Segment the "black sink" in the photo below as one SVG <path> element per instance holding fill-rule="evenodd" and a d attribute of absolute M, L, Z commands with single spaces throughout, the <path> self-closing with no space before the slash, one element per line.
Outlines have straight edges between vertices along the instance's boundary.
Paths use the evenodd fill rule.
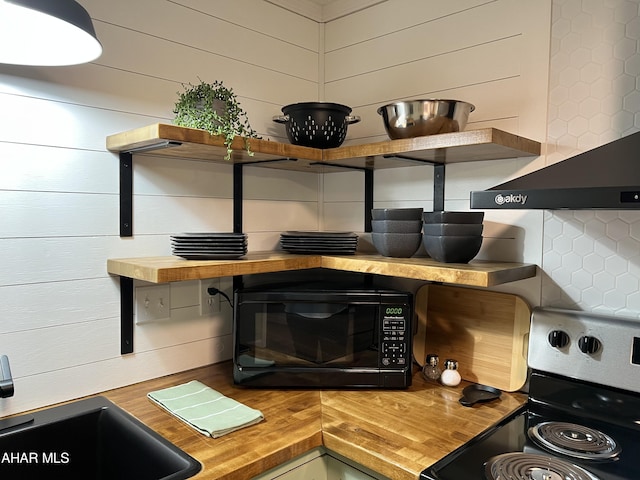
<path fill-rule="evenodd" d="M 30 414 L 0 421 L 0 473 L 5 479 L 40 478 L 141 480 L 176 479 L 188 479 L 201 470 L 200 463 L 104 397 L 93 397 Z"/>

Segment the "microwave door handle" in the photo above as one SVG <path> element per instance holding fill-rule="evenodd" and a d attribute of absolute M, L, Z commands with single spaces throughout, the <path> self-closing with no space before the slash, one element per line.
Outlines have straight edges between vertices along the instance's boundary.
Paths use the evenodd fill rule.
<path fill-rule="evenodd" d="M 285 312 L 295 314 L 305 318 L 314 319 L 326 319 L 347 309 L 348 305 L 344 304 L 322 303 L 285 303 Z"/>

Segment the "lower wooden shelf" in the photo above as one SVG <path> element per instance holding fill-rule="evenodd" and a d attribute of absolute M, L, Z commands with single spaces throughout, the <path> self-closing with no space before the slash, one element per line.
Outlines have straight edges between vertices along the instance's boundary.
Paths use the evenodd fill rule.
<path fill-rule="evenodd" d="M 488 287 L 533 277 L 536 275 L 536 264 L 511 263 L 474 260 L 467 264 L 442 263 L 427 257 L 401 258 L 394 258 L 373 254 L 349 256 L 322 256 L 321 267 L 353 272 L 366 273 L 421 280 L 471 286 Z"/>
<path fill-rule="evenodd" d="M 394 258 L 373 254 L 362 254 L 338 256 L 324 255 L 303 255 L 280 252 L 252 252 L 239 259 L 233 260 L 185 260 L 175 256 L 109 259 L 107 265 L 108 273 L 154 283 L 162 283 L 220 277 L 320 268 L 373 274 L 471 286 L 488 287 L 533 277 L 537 274 L 535 264 L 510 263 L 475 260 L 467 264 L 449 264 L 438 262 L 428 257 L 406 258 Z"/>
<path fill-rule="evenodd" d="M 133 353 L 134 322 L 133 315 L 134 289 L 133 281 L 138 280 L 155 283 L 163 283 L 274 272 L 301 270 L 315 268 L 327 268 L 337 270 L 381 275 L 461 285 L 487 287 L 534 277 L 536 273 L 536 266 L 532 264 L 474 261 L 467 264 L 447 264 L 438 262 L 430 258 L 412 258 L 408 259 L 384 257 L 380 255 L 362 254 L 340 256 L 291 254 L 283 252 L 253 252 L 237 260 L 186 260 L 175 256 L 107 259 L 108 273 L 120 276 L 121 293 L 121 354 Z"/>

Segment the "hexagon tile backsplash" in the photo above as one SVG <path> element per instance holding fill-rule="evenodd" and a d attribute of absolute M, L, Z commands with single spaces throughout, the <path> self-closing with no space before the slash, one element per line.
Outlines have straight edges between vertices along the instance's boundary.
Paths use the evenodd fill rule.
<path fill-rule="evenodd" d="M 640 0 L 554 0 L 551 44 L 549 110 L 547 144 L 548 162 L 552 163 L 640 130 L 640 86 L 638 80 L 640 73 Z"/>
<path fill-rule="evenodd" d="M 547 162 L 553 163 L 640 130 L 640 0 L 553 0 L 553 9 L 547 147 Z M 640 211 L 605 211 L 585 210 L 581 211 L 545 211 L 544 220 L 542 305 L 583 310 L 606 314 L 640 318 Z"/>
<path fill-rule="evenodd" d="M 640 211 L 607 211 L 581 210 L 577 211 L 545 211 L 543 258 L 543 305 L 589 311 L 605 314 L 640 318 Z"/>

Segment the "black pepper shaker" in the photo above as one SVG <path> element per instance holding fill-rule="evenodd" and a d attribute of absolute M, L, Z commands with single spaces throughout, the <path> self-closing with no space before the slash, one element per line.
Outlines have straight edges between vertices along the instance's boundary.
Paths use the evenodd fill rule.
<path fill-rule="evenodd" d="M 423 375 L 425 379 L 433 381 L 437 381 L 441 375 L 441 370 L 439 366 L 439 359 L 438 355 L 434 354 L 428 354 L 426 357 L 425 363 L 422 370 Z"/>

